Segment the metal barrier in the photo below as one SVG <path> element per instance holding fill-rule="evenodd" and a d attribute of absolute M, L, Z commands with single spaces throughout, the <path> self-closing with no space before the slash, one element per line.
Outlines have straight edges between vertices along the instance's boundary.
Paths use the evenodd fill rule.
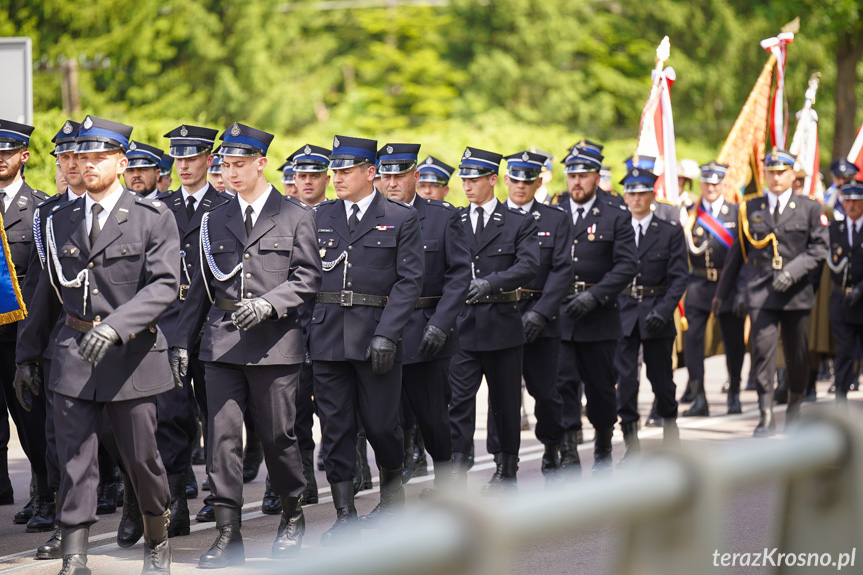
<path fill-rule="evenodd" d="M 784 438 L 739 441 L 693 452 L 655 452 L 610 475 L 572 483 L 563 488 L 520 496 L 514 503 L 486 509 L 467 499 L 441 503 L 411 516 L 409 522 L 383 536 L 338 549 L 312 550 L 272 572 L 312 575 L 348 574 L 401 575 L 501 575 L 507 573 L 507 559 L 515 543 L 520 544 L 612 522 L 624 529 L 617 572 L 623 574 L 696 574 L 729 571 L 715 562 L 715 550 L 723 548 L 722 518 L 724 505 L 731 499 L 732 491 L 768 481 L 780 482 L 780 516 L 774 518 L 773 546 L 791 553 L 815 551 L 837 557 L 863 543 L 863 424 L 844 411 L 834 408 L 812 411 Z M 774 573 L 809 573 L 813 570 L 784 564 L 775 568 Z M 863 557 L 845 566 L 844 572 L 863 573 Z"/>

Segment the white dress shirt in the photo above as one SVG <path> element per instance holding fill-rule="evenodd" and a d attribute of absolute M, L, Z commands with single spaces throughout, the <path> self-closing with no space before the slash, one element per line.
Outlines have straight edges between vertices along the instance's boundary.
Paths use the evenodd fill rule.
<path fill-rule="evenodd" d="M 4 213 L 8 211 L 16 197 L 22 186 L 24 181 L 20 176 L 17 180 L 5 188 L 0 188 L 0 191 L 5 191 L 3 211 Z"/>
<path fill-rule="evenodd" d="M 711 216 L 718 217 L 722 206 L 724 202 L 724 198 L 720 195 L 718 199 L 711 203 L 706 201 L 707 200 L 702 199 L 702 203 L 704 210 L 711 214 Z"/>
<path fill-rule="evenodd" d="M 766 192 L 769 206 L 769 210 L 771 214 L 773 213 L 778 200 L 779 204 L 779 215 L 783 212 L 793 193 L 790 187 L 788 190 L 777 196 L 777 195 L 769 191 Z"/>
<path fill-rule="evenodd" d="M 575 202 L 571 197 L 571 195 L 569 199 L 572 213 L 572 223 L 575 224 L 578 222 L 578 213 L 577 211 L 579 208 L 583 208 L 583 212 L 582 217 L 586 216 L 591 209 L 594 204 L 596 200 L 596 194 L 594 194 L 592 198 L 586 202 L 582 204 Z"/>
<path fill-rule="evenodd" d="M 253 211 L 251 216 L 252 220 L 252 225 L 254 226 L 273 188 L 270 185 L 265 192 L 250 204 L 240 195 L 237 196 L 240 205 L 241 215 L 245 221 L 246 208 L 251 205 Z"/>
<path fill-rule="evenodd" d="M 361 221 L 364 215 L 370 206 L 377 192 L 373 191 L 372 193 L 357 202 L 355 202 L 348 200 L 344 200 L 346 212 L 346 217 L 350 218 L 352 207 L 355 204 L 360 208 L 356 218 Z"/>
<path fill-rule="evenodd" d="M 117 183 L 114 190 L 102 199 L 101 201 L 97 202 L 88 194 L 85 195 L 85 205 L 86 227 L 89 236 L 92 226 L 92 206 L 97 203 L 101 205 L 102 209 L 98 216 L 100 230 L 104 230 L 107 221 L 110 214 L 124 192 L 124 188 Z"/>
<path fill-rule="evenodd" d="M 479 207 L 484 217 L 483 222 L 484 228 L 486 227 L 492 214 L 498 203 L 497 197 L 492 197 L 492 199 L 488 202 Z M 470 216 L 473 230 L 476 231 L 477 223 L 477 212 L 478 212 L 476 204 L 470 203 Z"/>
<path fill-rule="evenodd" d="M 209 187 L 209 183 L 205 182 L 202 188 L 193 193 L 189 193 L 184 186 L 181 186 L 181 190 L 183 198 L 184 208 L 188 203 L 188 197 L 194 197 L 195 201 L 194 207 L 197 209 L 201 202 Z M 157 194 L 159 190 L 155 190 L 152 195 Z M 253 220 L 256 218 L 253 216 Z M 146 196 L 149 198 L 150 196 Z"/>
<path fill-rule="evenodd" d="M 639 220 L 634 217 L 631 218 L 631 224 L 635 233 L 635 238 L 636 246 L 638 246 L 640 242 L 641 236 L 645 234 L 646 230 L 651 222 L 653 217 L 653 212 L 650 212 L 647 216 L 640 220 Z M 641 228 L 641 234 L 639 234 L 639 225 Z"/>
<path fill-rule="evenodd" d="M 519 206 L 513 202 L 508 197 L 507 202 L 507 206 L 513 209 L 518 209 L 523 211 L 526 213 L 530 214 L 534 204 L 535 200 L 530 201 L 521 206 Z"/>
<path fill-rule="evenodd" d="M 855 231 L 859 233 L 863 224 L 863 217 L 862 217 L 855 221 L 848 218 L 848 245 L 853 248 L 856 247 L 854 240 L 853 235 Z"/>

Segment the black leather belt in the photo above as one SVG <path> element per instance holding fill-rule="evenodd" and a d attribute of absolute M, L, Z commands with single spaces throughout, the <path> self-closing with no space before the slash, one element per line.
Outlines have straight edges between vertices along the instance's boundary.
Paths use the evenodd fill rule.
<path fill-rule="evenodd" d="M 94 323 L 82 320 L 66 314 L 65 325 L 68 327 L 72 328 L 72 329 L 81 333 L 87 333 L 95 326 L 93 325 L 98 325 L 99 322 Z"/>
<path fill-rule="evenodd" d="M 630 285 L 621 292 L 624 295 L 630 296 L 639 301 L 646 297 L 655 297 L 665 295 L 668 290 L 668 286 L 634 286 Z"/>
<path fill-rule="evenodd" d="M 579 282 L 578 281 L 571 284 L 569 291 L 570 294 L 578 294 L 582 292 L 586 291 L 587 288 L 594 286 L 598 284 L 593 283 Z"/>
<path fill-rule="evenodd" d="M 423 297 L 420 297 L 415 306 L 415 309 L 433 308 L 436 307 L 439 301 L 442 296 L 427 296 Z"/>
<path fill-rule="evenodd" d="M 517 292 L 518 296 L 517 297 L 518 301 L 522 301 L 537 300 L 542 297 L 543 291 L 541 290 L 535 290 L 518 288 Z"/>
<path fill-rule="evenodd" d="M 493 303 L 505 303 L 518 301 L 518 291 L 512 291 L 497 294 L 493 294 L 481 297 L 472 304 Z"/>
<path fill-rule="evenodd" d="M 215 297 L 214 299 L 214 303 L 216 307 L 223 310 L 232 312 L 238 310 L 241 304 L 241 302 L 234 300 Z"/>
<path fill-rule="evenodd" d="M 329 292 L 316 294 L 316 302 L 321 303 L 333 303 L 338 304 L 343 307 L 362 306 L 381 307 L 385 307 L 387 303 L 388 297 L 379 295 L 361 294 L 345 290 L 339 292 Z"/>
<path fill-rule="evenodd" d="M 721 268 L 705 268 L 695 267 L 690 270 L 690 274 L 697 277 L 706 279 L 709 281 L 714 282 L 718 281 L 719 276 L 721 272 Z"/>

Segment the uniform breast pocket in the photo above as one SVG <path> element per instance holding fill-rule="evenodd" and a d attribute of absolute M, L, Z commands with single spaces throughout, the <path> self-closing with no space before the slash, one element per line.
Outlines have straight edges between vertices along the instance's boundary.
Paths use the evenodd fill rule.
<path fill-rule="evenodd" d="M 485 251 L 488 256 L 511 256 L 515 254 L 515 244 L 511 243 L 502 243 L 500 244 L 494 244 L 489 246 Z"/>
<path fill-rule="evenodd" d="M 240 260 L 237 254 L 238 247 L 236 240 L 230 239 L 223 239 L 219 240 L 211 240 L 210 253 L 218 267 L 225 273 L 230 272 L 237 264 Z"/>
<path fill-rule="evenodd" d="M 130 284 L 135 283 L 139 280 L 140 274 L 142 268 L 141 263 L 143 256 L 143 242 L 129 242 L 108 246 L 105 251 L 105 260 L 103 266 L 107 272 L 110 282 L 114 284 Z"/>
<path fill-rule="evenodd" d="M 271 237 L 265 237 L 260 240 L 259 249 L 261 256 L 263 269 L 267 271 L 280 272 L 287 271 L 290 267 L 293 236 L 273 236 Z"/>
<path fill-rule="evenodd" d="M 436 238 L 430 238 L 424 240 L 423 244 L 424 248 L 426 269 L 427 271 L 436 273 L 441 271 L 443 267 L 443 257 L 440 257 L 441 251 L 440 244 L 440 240 Z"/>
<path fill-rule="evenodd" d="M 789 222 L 784 227 L 784 232 L 794 234 L 799 233 L 808 233 L 808 223 L 800 222 Z"/>
<path fill-rule="evenodd" d="M 651 252 L 646 256 L 649 261 L 661 262 L 660 261 L 668 260 L 670 256 L 670 252 L 665 250 Z"/>
<path fill-rule="evenodd" d="M 363 240 L 364 251 L 362 264 L 374 268 L 386 268 L 391 267 L 394 263 L 396 255 L 396 237 L 391 235 L 380 235 L 376 236 L 368 236 Z"/>
<path fill-rule="evenodd" d="M 20 222 L 6 231 L 7 239 L 10 244 L 19 243 L 29 243 L 33 240 L 32 226 L 24 225 L 24 222 Z"/>

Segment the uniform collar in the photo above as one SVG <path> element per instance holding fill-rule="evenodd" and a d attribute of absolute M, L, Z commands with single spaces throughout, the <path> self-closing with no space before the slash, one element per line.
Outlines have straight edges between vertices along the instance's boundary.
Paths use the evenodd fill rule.
<path fill-rule="evenodd" d="M 96 202 L 89 194 L 85 194 L 85 214 L 91 214 L 93 204 L 99 203 L 105 213 L 110 215 L 125 189 L 117 182 L 115 190 L 109 194 L 100 201 Z"/>
<path fill-rule="evenodd" d="M 642 232 L 646 231 L 647 228 L 650 224 L 654 215 L 652 211 L 644 218 L 638 221 L 635 217 L 631 217 L 631 224 L 634 230 L 639 225 L 641 225 Z"/>
<path fill-rule="evenodd" d="M 372 193 L 357 202 L 349 201 L 351 200 L 344 200 L 347 218 L 349 217 L 353 205 L 356 204 L 359 208 L 358 218 L 361 219 L 368 209 L 373 201 L 377 191 L 375 188 Z"/>
<path fill-rule="evenodd" d="M 191 194 L 186 190 L 184 186 L 181 186 L 181 190 L 184 204 L 188 203 L 188 199 L 190 196 L 195 198 L 195 206 L 197 207 L 201 202 L 209 187 L 209 182 L 205 181 L 203 187 Z"/>
<path fill-rule="evenodd" d="M 719 213 L 722 206 L 724 202 L 724 198 L 720 195 L 717 200 L 711 203 L 702 198 L 702 204 L 705 210 L 715 216 Z"/>
<path fill-rule="evenodd" d="M 22 187 L 24 182 L 23 178 L 19 176 L 13 183 L 8 186 L 4 188 L 0 188 L 1 190 L 6 192 L 5 200 L 7 204 L 11 206 L 18 193 Z"/>
<path fill-rule="evenodd" d="M 527 213 L 531 213 L 532 207 L 533 209 L 534 204 L 537 200 L 535 198 L 521 206 L 517 205 L 508 198 L 507 203 L 508 207 L 521 210 Z"/>
<path fill-rule="evenodd" d="M 587 214 L 595 203 L 598 194 L 594 193 L 593 197 L 585 203 L 581 204 L 574 201 L 570 195 L 569 199 L 571 208 L 573 214 L 576 214 L 579 208 L 583 208 L 583 213 Z"/>
<path fill-rule="evenodd" d="M 240 206 L 241 213 L 245 218 L 245 214 L 247 206 L 251 205 L 255 217 L 261 214 L 263 208 L 272 190 L 272 186 L 268 186 L 266 190 L 255 200 L 250 205 L 241 195 L 237 194 L 237 198 Z"/>

